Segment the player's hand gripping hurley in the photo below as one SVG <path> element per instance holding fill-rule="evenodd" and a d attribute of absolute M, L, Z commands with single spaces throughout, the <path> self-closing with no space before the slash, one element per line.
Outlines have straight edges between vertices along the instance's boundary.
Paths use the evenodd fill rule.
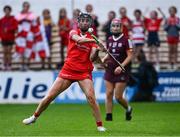
<path fill-rule="evenodd" d="M 122 72 L 126 72 L 126 71 L 123 65 L 108 51 L 109 50 L 104 47 L 105 52 L 117 62 L 115 63 L 119 63 L 117 64 L 121 67 L 122 71 Z M 89 28 L 88 31 L 94 39 L 99 46 L 100 43 L 98 39 L 95 35 L 92 34 L 93 30 L 93 28 Z"/>

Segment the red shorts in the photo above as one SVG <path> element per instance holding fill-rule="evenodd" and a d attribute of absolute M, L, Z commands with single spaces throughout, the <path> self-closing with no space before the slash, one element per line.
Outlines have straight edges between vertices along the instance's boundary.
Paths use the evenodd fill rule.
<path fill-rule="evenodd" d="M 92 80 L 92 72 L 83 72 L 77 71 L 63 67 L 61 71 L 59 72 L 58 77 L 65 78 L 63 79 L 76 80 L 74 81 L 78 80 L 81 80 L 88 79 Z"/>
<path fill-rule="evenodd" d="M 167 37 L 168 44 L 177 45 L 179 41 L 179 37 Z"/>

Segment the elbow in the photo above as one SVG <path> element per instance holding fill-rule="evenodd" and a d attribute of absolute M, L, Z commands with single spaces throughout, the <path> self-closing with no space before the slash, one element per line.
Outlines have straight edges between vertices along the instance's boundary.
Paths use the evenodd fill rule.
<path fill-rule="evenodd" d="M 90 59 L 91 62 L 94 62 L 95 61 L 97 57 L 91 56 Z"/>
<path fill-rule="evenodd" d="M 98 56 L 98 54 L 95 54 L 90 56 L 90 61 L 93 62 L 97 60 Z"/>
<path fill-rule="evenodd" d="M 131 52 L 127 55 L 128 58 L 133 59 L 134 55 L 133 51 Z"/>
<path fill-rule="evenodd" d="M 130 63 L 133 59 L 134 57 L 134 56 L 132 53 L 131 55 L 127 55 L 129 56 L 127 57 Z"/>

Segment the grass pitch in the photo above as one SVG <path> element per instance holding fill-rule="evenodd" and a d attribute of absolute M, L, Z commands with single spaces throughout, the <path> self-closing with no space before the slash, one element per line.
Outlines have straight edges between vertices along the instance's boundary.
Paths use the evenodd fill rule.
<path fill-rule="evenodd" d="M 90 107 L 86 104 L 51 104 L 47 110 L 42 114 L 36 123 L 28 126 L 26 126 L 21 123 L 23 119 L 31 115 L 35 109 L 37 105 L 0 105 L 0 136 L 180 136 L 180 103 L 132 103 L 133 109 L 133 119 L 129 122 L 125 121 L 124 110 L 117 104 L 114 105 L 113 120 L 112 122 L 108 122 L 104 121 L 105 113 L 104 105 L 102 103 L 101 108 L 104 125 L 107 129 L 107 131 L 103 133 L 99 133 L 96 129 L 95 123 L 91 113 Z"/>

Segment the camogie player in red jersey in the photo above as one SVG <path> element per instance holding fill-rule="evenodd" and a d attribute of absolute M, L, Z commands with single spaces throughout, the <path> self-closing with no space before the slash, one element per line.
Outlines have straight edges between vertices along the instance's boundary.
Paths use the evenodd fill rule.
<path fill-rule="evenodd" d="M 91 108 L 96 121 L 97 129 L 99 131 L 103 131 L 107 130 L 103 127 L 102 122 L 99 105 L 98 104 L 95 98 L 95 93 L 93 85 L 92 76 L 93 65 L 92 62 L 93 61 L 98 57 L 98 54 L 99 48 L 97 48 L 96 42 L 91 36 L 89 32 L 88 34 L 88 30 L 91 25 L 92 21 L 92 19 L 90 15 L 85 13 L 81 13 L 78 18 L 78 21 L 79 29 L 70 31 L 68 49 L 67 57 L 64 65 L 58 76 L 50 89 L 48 93 L 42 100 L 37 108 L 35 112 L 32 116 L 28 118 L 23 120 L 24 124 L 28 125 L 35 122 L 40 115 L 48 106 L 55 98 L 58 95 L 68 88 L 72 83 L 76 81 L 79 85 L 83 91 Z M 102 44 L 99 44 L 101 51 L 104 48 Z"/>
<path fill-rule="evenodd" d="M 102 60 L 102 62 L 106 64 L 106 68 L 104 77 L 105 81 L 106 89 L 106 121 L 112 121 L 113 117 L 112 118 L 113 104 L 113 96 L 115 93 L 115 97 L 118 103 L 123 106 L 123 107 L 126 111 L 125 116 L 126 116 L 126 120 L 131 120 L 132 116 L 131 117 L 132 109 L 130 105 L 129 105 L 127 101 L 123 96 L 129 77 L 128 77 L 127 73 L 122 72 L 122 70 L 120 66 L 114 60 L 114 59 L 107 54 Z M 113 55 L 115 59 L 119 61 L 126 70 L 127 71 L 129 71 L 130 67 L 130 61 L 132 60 L 133 54 L 132 44 L 130 40 L 122 33 L 122 22 L 118 19 L 113 19 L 111 23 L 111 30 L 112 36 L 108 38 L 107 44 L 107 48 L 109 52 Z"/>

